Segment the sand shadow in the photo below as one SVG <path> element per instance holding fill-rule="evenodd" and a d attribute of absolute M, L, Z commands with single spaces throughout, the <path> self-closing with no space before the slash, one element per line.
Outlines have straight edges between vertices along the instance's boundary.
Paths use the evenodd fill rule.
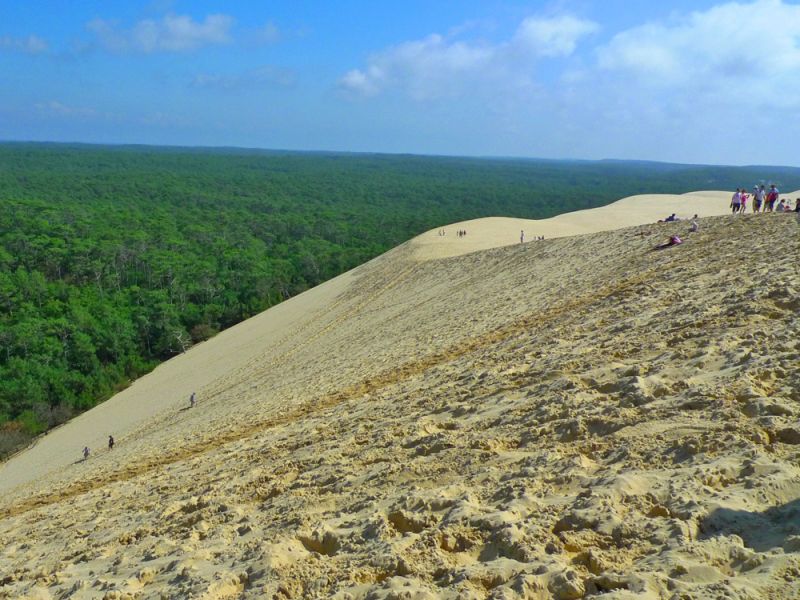
<path fill-rule="evenodd" d="M 800 552 L 800 498 L 784 504 L 758 512 L 720 508 L 713 511 L 700 522 L 701 539 L 707 539 L 722 535 L 736 534 L 742 538 L 746 546 L 760 552 L 780 547 L 789 552 Z"/>

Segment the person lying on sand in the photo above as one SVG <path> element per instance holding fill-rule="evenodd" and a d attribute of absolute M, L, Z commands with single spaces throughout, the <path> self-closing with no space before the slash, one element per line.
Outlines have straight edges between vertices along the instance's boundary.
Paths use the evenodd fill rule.
<path fill-rule="evenodd" d="M 676 234 L 671 235 L 666 243 L 658 245 L 653 250 L 658 250 L 681 244 L 683 243 L 681 238 Z"/>

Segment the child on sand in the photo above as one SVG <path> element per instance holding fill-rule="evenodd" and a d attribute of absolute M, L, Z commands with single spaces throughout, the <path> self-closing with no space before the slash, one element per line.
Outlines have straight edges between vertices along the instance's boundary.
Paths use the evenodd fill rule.
<path fill-rule="evenodd" d="M 88 460 L 89 454 L 90 456 L 90 448 L 89 450 L 88 446 L 85 446 L 83 450 L 83 454 L 84 460 Z"/>

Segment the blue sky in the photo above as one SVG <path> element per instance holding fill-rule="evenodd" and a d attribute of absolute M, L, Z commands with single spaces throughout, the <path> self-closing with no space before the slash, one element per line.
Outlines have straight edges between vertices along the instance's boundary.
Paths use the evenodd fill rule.
<path fill-rule="evenodd" d="M 697 163 L 799 165 L 795 141 L 800 139 L 800 4 L 778 0 L 739 1 L 554 0 L 549 2 L 491 0 L 317 1 L 226 2 L 157 0 L 150 2 L 0 0 L 0 139 L 253 147 L 282 149 L 559 158 L 625 158 Z"/>

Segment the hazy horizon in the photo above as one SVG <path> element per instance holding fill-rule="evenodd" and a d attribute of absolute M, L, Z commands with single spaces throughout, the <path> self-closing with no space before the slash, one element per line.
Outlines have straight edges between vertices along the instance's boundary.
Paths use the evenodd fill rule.
<path fill-rule="evenodd" d="M 800 166 L 785 164 L 732 164 L 677 162 L 643 159 L 606 157 L 596 158 L 495 155 L 465 154 L 443 154 L 416 152 L 394 152 L 321 149 L 308 148 L 300 149 L 223 145 L 218 146 L 202 145 L 134 143 L 128 142 L 111 142 L 105 143 L 76 140 L 57 141 L 53 140 L 0 139 L 0 145 L 12 145 L 16 144 L 79 146 L 107 148 L 126 148 L 159 149 L 218 152 L 229 151 L 238 151 L 252 153 L 355 155 L 398 157 L 403 156 L 426 158 L 482 160 L 506 160 L 511 161 L 596 163 L 601 162 L 648 163 L 675 166 L 698 167 L 765 168 L 800 169 Z"/>
<path fill-rule="evenodd" d="M 777 0 L 734 2 L 677 0 L 664 4 L 576 0 L 514 2 L 504 0 L 427 3 L 417 0 L 391 7 L 357 0 L 336 6 L 280 1 L 268 5 L 171 0 L 63 5 L 34 0 L 26 4 L 0 6 L 0 70 L 6 84 L 0 92 L 0 134 L 9 141 L 198 147 L 226 147 L 332 152 L 571 160 L 634 160 L 705 165 L 796 165 L 793 142 L 800 130 L 800 99 L 790 91 L 800 75 L 800 4 Z"/>

